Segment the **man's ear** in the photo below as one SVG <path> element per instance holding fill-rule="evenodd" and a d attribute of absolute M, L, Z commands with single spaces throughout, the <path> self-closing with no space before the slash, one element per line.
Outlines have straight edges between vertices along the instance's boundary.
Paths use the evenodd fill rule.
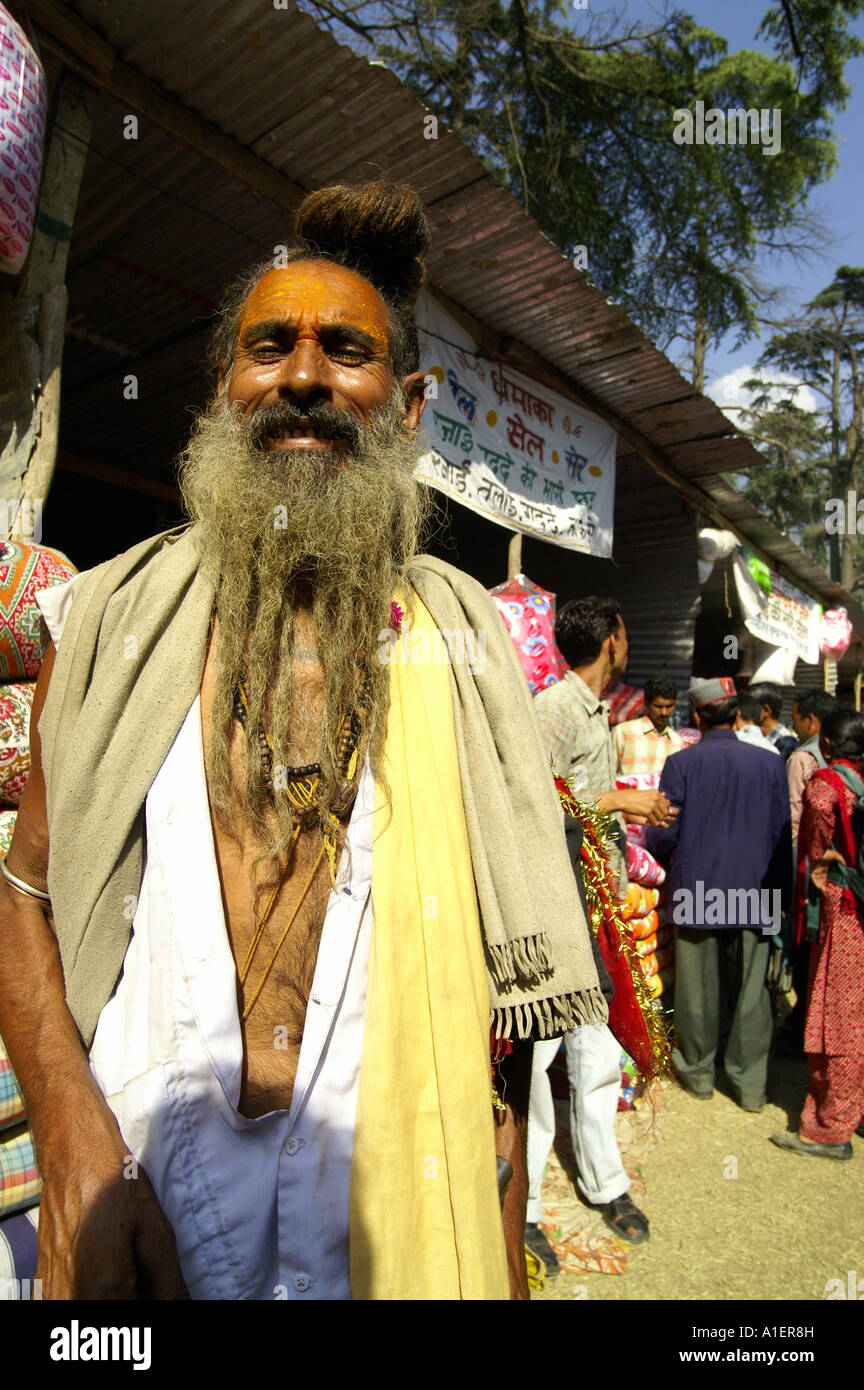
<path fill-rule="evenodd" d="M 425 386 L 426 376 L 423 372 L 418 371 L 405 376 L 402 380 L 402 388 L 405 400 L 406 416 L 406 426 L 412 434 L 416 433 L 426 404 Z"/>
<path fill-rule="evenodd" d="M 219 364 L 217 375 L 216 392 L 217 396 L 221 396 L 224 386 L 229 375 L 227 371 L 228 364 L 227 359 L 223 359 Z"/>

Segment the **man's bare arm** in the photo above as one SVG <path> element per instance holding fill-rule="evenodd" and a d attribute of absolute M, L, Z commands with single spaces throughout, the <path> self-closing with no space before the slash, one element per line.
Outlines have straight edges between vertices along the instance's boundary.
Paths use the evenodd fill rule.
<path fill-rule="evenodd" d="M 128 1150 L 115 1119 L 91 1073 L 82 1042 L 66 1002 L 63 972 L 50 907 L 16 889 L 0 876 L 0 1031 L 26 1101 L 43 1187 L 39 1226 L 39 1276 L 44 1298 L 184 1297 L 185 1293 L 172 1232 L 141 1169 L 134 1180 L 126 1179 Z M 21 801 L 7 860 L 9 871 L 33 887 L 47 891 L 48 829 L 45 789 L 37 724 L 45 701 L 56 654 L 52 643 L 43 662 L 34 697 L 30 730 L 31 770 Z"/>
<path fill-rule="evenodd" d="M 533 1042 L 515 1041 L 513 1051 L 497 1066 L 497 1088 L 505 1107 L 504 1112 L 497 1112 L 496 1152 L 509 1160 L 514 1170 L 503 1205 L 502 1215 L 507 1253 L 511 1299 L 526 1300 L 530 1298 L 525 1257 L 524 1238 L 528 1192 L 527 1147 L 528 1108 L 533 1050 Z"/>

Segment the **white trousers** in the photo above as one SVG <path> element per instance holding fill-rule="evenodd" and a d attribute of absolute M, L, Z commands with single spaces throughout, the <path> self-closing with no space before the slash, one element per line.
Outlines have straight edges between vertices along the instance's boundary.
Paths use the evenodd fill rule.
<path fill-rule="evenodd" d="M 615 1133 L 615 1121 L 620 1085 L 620 1046 L 604 1023 L 580 1027 L 564 1036 L 570 1092 L 570 1130 L 577 1171 L 577 1187 L 587 1202 L 603 1205 L 625 1194 L 631 1183 L 621 1161 Z M 551 1086 L 547 1072 L 558 1051 L 562 1039 L 535 1041 L 529 1108 L 527 1151 L 529 1188 L 526 1220 L 537 1223 L 542 1217 L 541 1185 L 546 1164 L 554 1140 L 555 1118 Z"/>

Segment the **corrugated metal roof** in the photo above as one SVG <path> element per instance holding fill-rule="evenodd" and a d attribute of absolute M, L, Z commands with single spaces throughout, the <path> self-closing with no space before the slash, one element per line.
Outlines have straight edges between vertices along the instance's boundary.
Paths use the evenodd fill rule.
<path fill-rule="evenodd" d="M 625 417 L 649 413 L 650 430 L 662 426 L 667 403 L 674 406 L 678 446 L 711 435 L 733 438 L 734 428 L 713 404 L 700 397 L 665 357 L 644 338 L 623 309 L 610 303 L 544 236 L 507 191 L 497 186 L 473 152 L 441 126 L 438 140 L 423 139 L 424 108 L 392 72 L 361 59 L 293 6 L 283 11 L 242 0 L 200 8 L 177 6 L 174 0 L 119 6 L 109 0 L 79 0 L 69 7 L 104 36 L 121 58 L 306 189 L 355 175 L 363 168 L 405 178 L 418 188 L 429 208 L 434 234 L 429 266 L 431 282 L 498 332 L 517 338 Z M 73 292 L 80 270 L 102 249 L 125 243 L 127 263 L 152 269 L 161 262 L 183 286 L 211 300 L 229 270 L 251 254 L 268 249 L 284 230 L 284 214 L 226 183 L 225 175 L 142 121 L 138 141 L 123 140 L 121 109 L 107 100 L 92 144 L 99 153 L 89 162 L 72 246 Z M 101 336 L 124 343 L 135 333 L 144 352 L 178 327 L 189 305 L 143 282 L 136 288 L 132 271 L 121 296 L 109 295 L 113 320 Z M 681 471 L 701 472 L 698 446 L 691 458 L 680 452 Z"/>
<path fill-rule="evenodd" d="M 427 203 L 434 233 L 428 271 L 431 283 L 500 335 L 526 345 L 575 385 L 643 435 L 678 472 L 720 501 L 717 473 L 759 466 L 760 456 L 711 401 L 699 394 L 620 309 L 573 267 L 461 141 L 440 125 L 438 139 L 424 139 L 424 108 L 391 71 L 360 58 L 293 5 L 281 10 L 254 0 L 222 0 L 203 9 L 166 0 L 118 5 L 115 0 L 78 0 L 65 8 L 99 32 L 121 59 L 304 189 L 380 171 L 413 183 Z M 69 259 L 70 335 L 65 366 L 62 441 L 66 449 L 159 477 L 185 435 L 190 403 L 202 399 L 201 350 L 209 309 L 229 275 L 286 237 L 286 212 L 144 118 L 136 140 L 123 139 L 124 105 L 104 96 L 93 134 Z M 823 593 L 828 576 L 776 532 L 762 548 L 783 546 L 789 567 Z M 140 376 L 138 403 L 124 401 L 121 380 L 130 369 Z"/>

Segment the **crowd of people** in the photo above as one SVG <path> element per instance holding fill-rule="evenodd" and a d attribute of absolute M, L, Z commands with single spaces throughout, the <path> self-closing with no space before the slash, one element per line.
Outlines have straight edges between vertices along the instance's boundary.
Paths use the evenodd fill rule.
<path fill-rule="evenodd" d="M 29 773 L 0 873 L 0 1033 L 23 1100 L 42 1183 L 37 1230 L 13 1252 L 16 1280 L 38 1279 L 44 1299 L 528 1299 L 525 1246 L 555 1267 L 540 1224 L 542 1177 L 555 1129 L 547 1069 L 564 1038 L 579 1189 L 625 1241 L 649 1238 L 615 1140 L 621 1047 L 609 1026 L 612 971 L 596 941 L 582 862 L 594 823 L 563 812 L 551 770 L 612 830 L 602 881 L 620 897 L 628 891 L 627 828 L 642 827 L 649 852 L 667 864 L 668 911 L 677 925 L 674 1071 L 690 1092 L 710 1097 L 720 1053 L 738 1103 L 752 1111 L 765 1104 L 773 1023 L 768 985 L 793 897 L 792 817 L 800 818 L 794 967 L 806 1007 L 787 1021 L 787 1047 L 802 1033 L 813 1076 L 798 1134 L 774 1139 L 799 1154 L 845 1159 L 864 1104 L 864 1017 L 858 821 L 864 730 L 858 715 L 802 693 L 795 707 L 796 738 L 780 724 L 780 693 L 755 685 L 741 702 L 730 678 L 694 680 L 688 693 L 695 729 L 674 729 L 676 687 L 662 676 L 646 684 L 646 715 L 611 729 L 603 691 L 627 672 L 628 634 L 617 602 L 585 597 L 562 606 L 555 632 L 569 670 L 534 699 L 493 599 L 473 577 L 420 550 L 431 504 L 416 475 L 427 395 L 414 308 L 432 230 L 416 191 L 384 181 L 315 190 L 298 206 L 291 254 L 253 266 L 227 290 L 211 342 L 212 398 L 195 417 L 179 468 L 186 522 L 36 595 L 47 638 L 32 705 Z M 453 635 L 485 638 L 483 662 L 432 659 Z M 383 636 L 409 632 L 409 660 L 381 661 Z"/>
<path fill-rule="evenodd" d="M 610 710 L 601 693 L 627 670 L 628 638 L 618 602 L 593 596 L 569 601 L 560 608 L 554 635 L 569 668 L 560 681 L 535 695 L 536 712 L 554 768 L 581 800 L 616 817 L 619 841 L 609 847 L 622 892 L 626 886 L 626 827 L 645 826 L 641 839 L 666 870 L 666 914 L 676 927 L 672 1066 L 677 1083 L 698 1099 L 711 1099 L 719 1066 L 742 1110 L 760 1114 L 767 1102 L 773 1055 L 808 1055 L 811 1079 L 797 1131 L 772 1134 L 772 1142 L 795 1155 L 842 1160 L 852 1158 L 851 1135 L 864 1133 L 864 881 L 858 871 L 864 828 L 864 719 L 824 690 L 797 691 L 792 706 L 793 732 L 781 722 L 783 688 L 763 681 L 738 690 L 732 677 L 692 678 L 687 694 L 691 728 L 674 729 L 677 688 L 668 676 L 646 681 L 644 715 L 610 726 Z M 619 1052 L 607 1025 L 596 1024 L 565 1037 L 572 1139 L 579 1191 L 618 1235 L 634 1244 L 649 1238 L 648 1220 L 627 1195 L 629 1183 L 615 1141 Z M 529 1124 L 529 1202 L 526 1243 L 554 1276 L 559 1264 L 541 1226 L 541 1181 L 554 1134 L 554 1115 L 547 1071 L 559 1048 L 555 1040 L 535 1045 Z"/>

